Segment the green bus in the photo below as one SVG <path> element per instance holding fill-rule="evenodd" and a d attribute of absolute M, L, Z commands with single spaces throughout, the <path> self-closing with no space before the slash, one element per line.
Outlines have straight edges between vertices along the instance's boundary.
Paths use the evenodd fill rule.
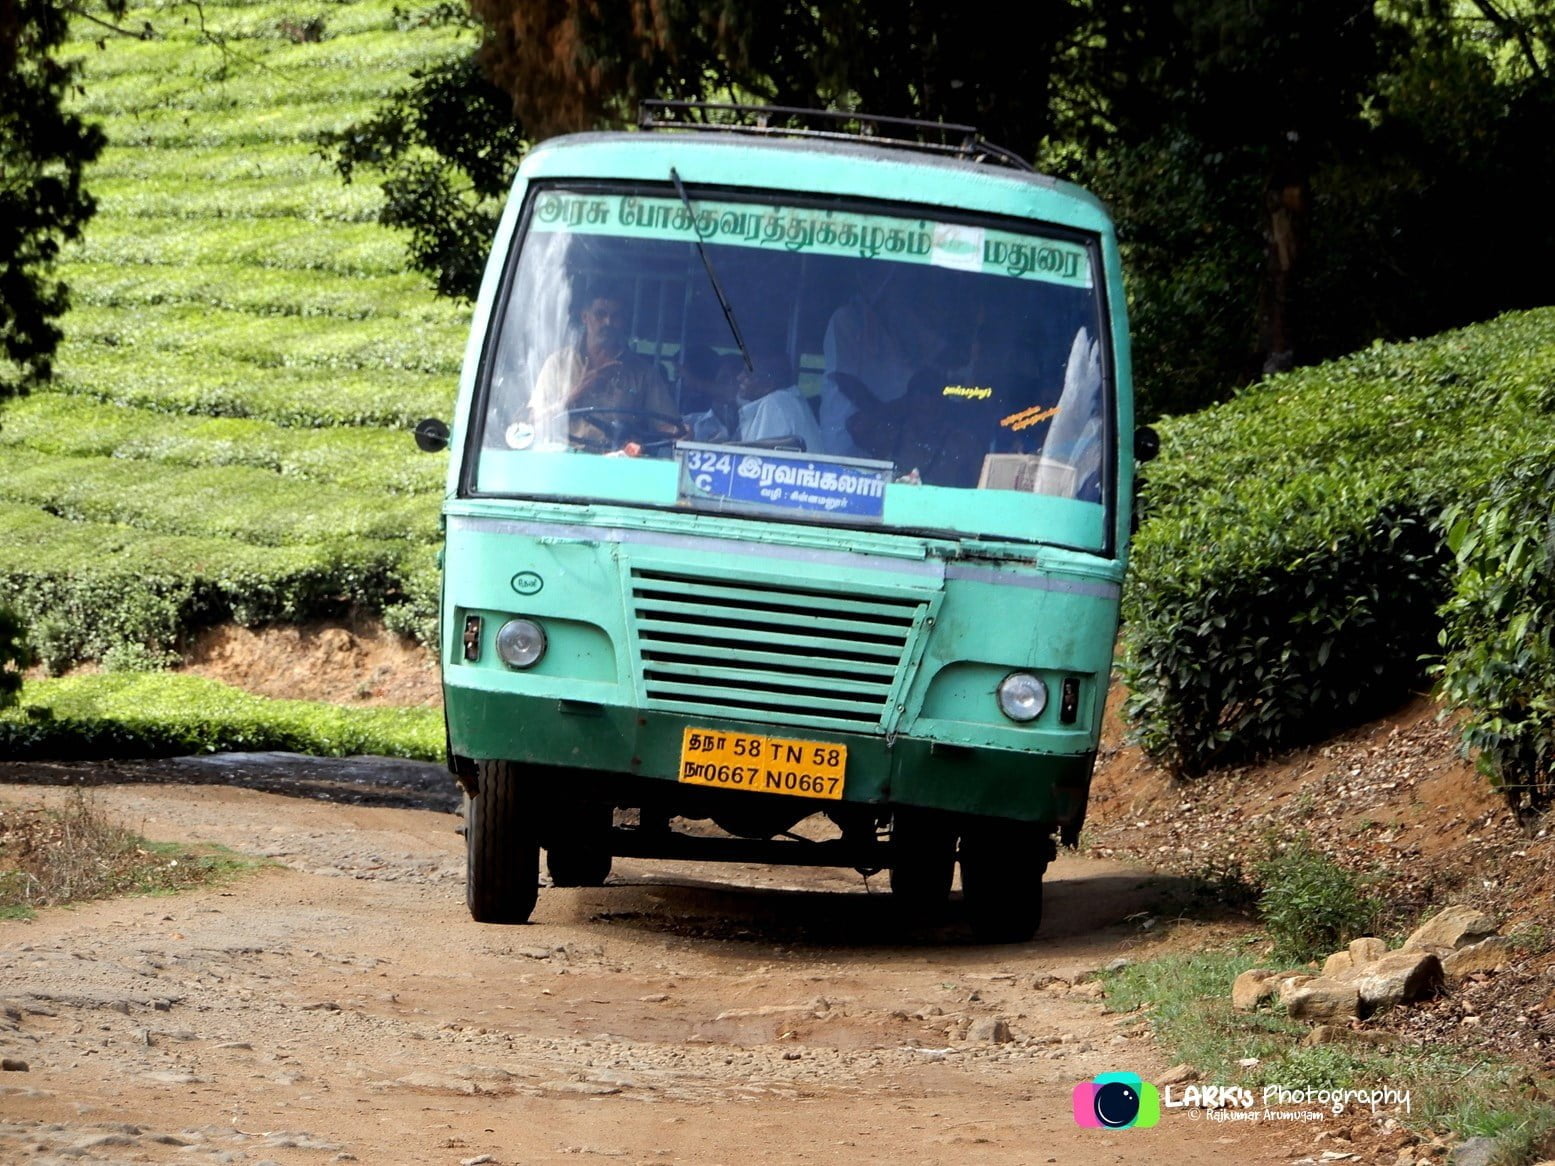
<path fill-rule="evenodd" d="M 959 861 L 965 918 L 984 941 L 1024 941 L 1040 926 L 1044 867 L 1082 826 L 1113 654 L 1131 516 L 1135 452 L 1128 339 L 1118 247 L 1106 210 L 1083 190 L 1042 175 L 966 128 L 895 121 L 797 120 L 794 111 L 654 103 L 637 131 L 570 135 L 538 144 L 520 165 L 475 309 L 452 430 L 432 424 L 451 447 L 444 511 L 441 653 L 450 767 L 466 793 L 469 910 L 479 922 L 526 922 L 537 901 L 541 849 L 553 886 L 600 885 L 617 855 L 885 869 L 907 919 L 928 918 L 949 901 Z"/>

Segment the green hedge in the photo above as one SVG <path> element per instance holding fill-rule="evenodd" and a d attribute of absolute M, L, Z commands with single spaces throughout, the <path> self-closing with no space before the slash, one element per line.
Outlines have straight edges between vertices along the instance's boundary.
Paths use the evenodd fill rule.
<path fill-rule="evenodd" d="M 32 508 L 0 503 L 0 604 L 9 604 L 21 618 L 45 663 L 57 669 L 82 659 L 100 659 L 111 650 L 139 644 L 159 653 L 175 647 L 184 633 L 228 619 L 247 625 L 273 621 L 292 622 L 342 615 L 354 607 L 377 611 L 435 601 L 419 584 L 408 587 L 401 573 L 422 571 L 429 549 L 404 542 L 339 539 L 325 545 L 253 546 L 227 539 L 152 534 L 126 526 L 64 520 Z"/>
<path fill-rule="evenodd" d="M 1514 462 L 1478 504 L 1452 507 L 1446 517 L 1449 543 L 1456 552 L 1455 592 L 1444 609 L 1442 695 L 1451 706 L 1461 711 L 1464 743 L 1477 754 L 1479 767 L 1518 809 L 1541 811 L 1555 804 L 1555 520 L 1551 519 L 1555 490 L 1555 436 L 1546 436 L 1540 449 Z"/>
<path fill-rule="evenodd" d="M 386 496 L 419 495 L 417 525 L 434 518 L 447 470 L 447 453 L 425 454 L 414 447 L 411 430 L 346 427 L 291 429 L 264 420 L 171 414 L 42 391 L 7 405 L 0 431 L 0 450 L 9 451 L 18 470 L 42 455 L 58 458 L 113 458 L 132 463 L 156 462 L 161 467 L 243 466 L 309 482 L 324 483 L 381 500 Z M 261 480 L 266 493 L 272 480 Z"/>
<path fill-rule="evenodd" d="M 1440 522 L 1445 511 L 1486 497 L 1509 457 L 1540 444 L 1555 375 L 1555 310 L 1517 314 L 1413 344 L 1380 346 L 1341 361 L 1272 378 L 1222 407 L 1161 423 L 1163 454 L 1147 471 L 1144 524 L 1135 541 L 1125 603 L 1124 677 L 1131 690 L 1127 708 L 1147 751 L 1183 774 L 1320 735 L 1399 699 L 1410 685 L 1424 684 L 1425 658 L 1436 649 L 1454 572 Z"/>
<path fill-rule="evenodd" d="M 207 679 L 183 675 L 114 673 L 25 683 L 18 707 L 0 711 L 0 756 L 18 760 L 36 757 L 60 760 L 184 755 L 228 751 L 286 751 L 321 756 L 381 755 L 435 761 L 443 757 L 444 727 L 440 708 L 350 708 L 314 702 L 262 698 Z"/>
<path fill-rule="evenodd" d="M 244 361 L 211 354 L 140 350 L 133 355 L 133 376 L 126 376 L 126 357 L 108 346 L 75 345 L 56 364 L 56 390 L 97 400 L 169 413 L 263 419 L 285 427 L 370 426 L 413 427 L 421 418 L 450 416 L 457 390 L 456 378 L 395 369 L 262 368 Z"/>
<path fill-rule="evenodd" d="M 229 539 L 264 547 L 317 543 L 406 540 L 427 543 L 438 537 L 439 511 L 437 494 L 391 496 L 347 490 L 321 483 L 280 477 L 268 470 L 237 465 L 186 468 L 162 464 L 152 476 L 142 462 L 116 457 L 63 457 L 34 453 L 12 465 L 0 480 L 0 500 L 27 506 L 78 522 L 130 526 L 149 535 L 170 534 Z"/>

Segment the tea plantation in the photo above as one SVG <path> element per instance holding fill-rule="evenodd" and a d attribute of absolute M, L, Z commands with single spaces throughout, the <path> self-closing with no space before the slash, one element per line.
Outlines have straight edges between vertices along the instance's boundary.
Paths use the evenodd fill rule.
<path fill-rule="evenodd" d="M 1555 793 L 1555 651 L 1555 544 L 1548 500 L 1555 455 L 1555 308 L 1507 316 L 1410 344 L 1380 345 L 1337 361 L 1272 378 L 1223 406 L 1162 424 L 1163 456 L 1149 471 L 1148 517 L 1137 540 L 1125 604 L 1128 707 L 1148 751 L 1184 774 L 1322 736 L 1439 682 L 1448 705 L 1464 710 L 1467 733 L 1487 773 L 1520 805 L 1547 805 Z"/>
<path fill-rule="evenodd" d="M 85 62 L 79 109 L 104 128 L 110 145 L 87 175 L 100 209 L 62 271 L 74 294 L 54 384 L 10 406 L 0 424 L 0 599 L 22 614 L 41 660 L 55 671 L 87 658 L 121 669 L 155 667 L 190 629 L 223 621 L 297 620 L 335 614 L 350 604 L 383 615 L 394 629 L 426 636 L 434 614 L 437 504 L 447 458 L 418 453 L 406 428 L 423 416 L 450 414 L 469 308 L 436 299 L 420 278 L 405 271 L 403 240 L 374 222 L 380 195 L 369 181 L 346 186 L 313 142 L 360 119 L 419 67 L 443 58 L 459 35 L 387 0 L 354 0 L 317 7 L 218 0 L 201 5 L 131 5 L 124 26 L 152 25 L 152 39 L 117 37 L 82 22 L 70 53 Z M 43 683 L 27 686 L 31 730 L 6 734 L 14 752 L 59 736 L 60 723 L 41 731 L 63 692 Z M 424 753 L 419 728 L 397 744 L 386 719 L 377 751 Z M 60 720 L 82 725 L 90 680 L 75 686 Z M 187 704 L 209 707 L 214 725 L 227 701 L 183 693 Z M 103 678 L 105 706 L 125 701 L 120 680 Z M 317 749 L 351 734 L 323 733 Z"/>
<path fill-rule="evenodd" d="M 304 10 L 290 3 L 219 1 L 131 8 L 126 24 L 151 23 L 152 39 L 105 38 L 84 25 L 74 49 L 86 62 L 80 108 L 103 125 L 111 145 L 87 176 L 101 208 L 64 270 L 75 294 L 54 385 L 7 408 L 0 431 L 0 601 L 17 609 L 43 662 L 56 672 L 84 659 L 104 662 L 109 675 L 29 684 L 22 708 L 0 715 L 0 754 L 60 750 L 68 737 L 117 751 L 290 746 L 435 755 L 435 715 L 343 721 L 257 705 L 173 678 L 113 676 L 165 664 L 191 629 L 220 622 L 296 621 L 365 608 L 404 633 L 429 638 L 435 615 L 437 508 L 447 458 L 417 453 L 408 426 L 451 411 L 468 314 L 406 272 L 403 240 L 374 222 L 379 194 L 369 181 L 346 186 L 313 143 L 360 119 L 463 35 L 385 0 L 352 0 Z M 1555 472 L 1555 310 L 1514 315 L 1413 344 L 1384 346 L 1267 381 L 1216 410 L 1163 422 L 1164 454 L 1148 471 L 1147 508 L 1127 592 L 1124 671 L 1141 740 L 1155 756 L 1185 773 L 1315 736 L 1439 680 L 1492 777 L 1525 802 L 1555 801 L 1555 546 L 1547 509 Z M 190 708 L 192 719 L 143 712 Z"/>
<path fill-rule="evenodd" d="M 85 62 L 80 110 L 103 127 L 111 144 L 87 175 L 100 210 L 63 270 L 74 294 L 54 385 L 8 408 L 0 433 L 0 597 L 19 609 L 44 662 L 56 670 L 81 659 L 159 658 L 174 648 L 180 633 L 205 623 L 322 617 L 350 602 L 383 614 L 401 631 L 424 632 L 433 611 L 430 564 L 445 457 L 418 454 L 406 428 L 425 415 L 449 415 L 469 309 L 434 298 L 423 280 L 405 271 L 403 241 L 374 222 L 380 195 L 370 181 L 347 186 L 313 143 L 361 118 L 417 68 L 444 57 L 457 35 L 385 0 L 333 3 L 317 10 L 288 3 L 216 3 L 131 7 L 124 23 L 156 30 L 148 41 L 110 36 L 83 22 L 72 52 Z"/>

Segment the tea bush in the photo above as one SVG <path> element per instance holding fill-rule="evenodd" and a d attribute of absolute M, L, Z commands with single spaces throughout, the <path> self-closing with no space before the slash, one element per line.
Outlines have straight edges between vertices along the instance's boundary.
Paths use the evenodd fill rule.
<path fill-rule="evenodd" d="M 1517 314 L 1413 344 L 1378 346 L 1344 360 L 1271 378 L 1222 407 L 1160 424 L 1164 454 L 1150 469 L 1145 495 L 1149 516 L 1135 541 L 1125 608 L 1124 676 L 1132 692 L 1127 706 L 1145 749 L 1180 772 L 1191 773 L 1239 755 L 1260 753 L 1320 734 L 1386 706 L 1425 680 L 1424 658 L 1436 651 L 1442 624 L 1438 610 L 1451 594 L 1454 568 L 1441 523 L 1445 511 L 1486 497 L 1509 459 L 1540 444 L 1555 374 L 1555 310 Z"/>
<path fill-rule="evenodd" d="M 140 644 L 153 651 L 172 650 L 185 632 L 229 619 L 247 625 L 271 621 L 291 622 L 342 615 L 354 608 L 376 611 L 408 602 L 400 572 L 413 543 L 354 540 L 275 547 L 254 546 L 227 539 L 154 534 L 124 526 L 60 519 L 32 508 L 0 503 L 0 604 L 9 605 L 29 628 L 30 640 L 45 664 L 56 672 L 82 659 L 100 659 L 117 645 Z"/>
<path fill-rule="evenodd" d="M 1518 809 L 1545 810 L 1555 803 L 1555 525 L 1550 502 L 1555 495 L 1555 439 L 1546 438 L 1539 449 L 1514 462 L 1483 499 L 1449 508 L 1445 518 L 1457 568 L 1453 594 L 1443 611 L 1441 692 L 1448 704 L 1464 711 L 1462 728 L 1465 744 L 1477 754 L 1479 767 Z"/>
<path fill-rule="evenodd" d="M 422 417 L 449 415 L 456 388 L 453 378 L 397 369 L 260 368 L 252 363 L 211 354 L 139 350 L 133 356 L 134 377 L 126 377 L 127 358 L 106 344 L 91 348 L 70 343 L 67 354 L 56 364 L 56 390 L 105 402 L 167 412 L 216 417 L 260 418 L 286 427 L 373 426 L 412 427 Z"/>
<path fill-rule="evenodd" d="M 236 264 L 204 263 L 175 268 L 157 265 L 81 264 L 73 265 L 78 290 L 72 299 L 80 305 L 117 308 L 138 308 L 160 304 L 202 304 L 259 315 L 287 315 L 313 318 L 315 327 L 329 327 L 333 319 L 396 318 L 402 325 L 413 320 L 418 328 L 432 327 L 458 339 L 468 326 L 469 310 L 442 302 L 429 302 L 418 276 L 359 276 L 346 280 L 318 271 L 272 268 L 255 269 Z"/>
<path fill-rule="evenodd" d="M 209 304 L 162 304 L 132 313 L 83 305 L 71 312 L 75 343 L 111 346 L 122 361 L 128 349 L 146 348 L 240 361 L 262 368 L 312 366 L 321 369 L 397 369 L 443 375 L 451 386 L 459 374 L 464 327 L 407 327 L 405 321 L 390 317 L 363 319 L 334 318 L 327 323 L 305 316 L 228 310 Z"/>
<path fill-rule="evenodd" d="M 12 450 L 19 465 L 40 454 L 58 458 L 113 458 L 172 467 L 243 466 L 374 496 L 417 495 L 420 509 L 432 512 L 447 471 L 447 454 L 423 454 L 414 449 L 412 435 L 405 429 L 372 429 L 340 426 L 302 429 L 283 427 L 264 420 L 176 415 L 128 406 L 111 406 L 85 398 L 39 393 L 8 405 L 0 433 L 0 450 Z"/>
<path fill-rule="evenodd" d="M 14 612 L 0 603 L 0 710 L 15 704 L 22 685 L 22 669 L 32 663 L 33 657 L 21 622 Z"/>
<path fill-rule="evenodd" d="M 150 478 L 140 462 L 114 457 L 54 457 L 38 453 L 0 479 L 0 500 L 39 508 L 67 520 L 132 527 L 141 532 L 233 539 L 245 544 L 270 547 L 319 541 L 404 539 L 429 542 L 437 538 L 438 510 L 436 495 L 390 497 L 350 491 L 318 482 L 280 477 L 266 470 L 244 466 L 181 467 L 164 465 Z"/>
<path fill-rule="evenodd" d="M 350 708 L 314 702 L 266 699 L 198 676 L 124 672 L 113 674 L 27 682 L 18 707 L 0 712 L 0 756 L 16 759 L 43 757 L 54 759 L 165 756 L 228 751 L 287 751 L 322 756 L 380 755 L 440 761 L 444 744 L 442 712 L 436 708 Z"/>
<path fill-rule="evenodd" d="M 393 233 L 373 223 L 331 223 L 326 238 L 321 238 L 320 225 L 303 220 L 280 218 L 207 220 L 195 231 L 181 216 L 102 218 L 95 219 L 76 254 L 85 261 L 106 264 L 178 265 L 188 263 L 237 263 L 251 266 L 323 271 L 342 276 L 397 274 L 405 269 L 403 244 Z"/>

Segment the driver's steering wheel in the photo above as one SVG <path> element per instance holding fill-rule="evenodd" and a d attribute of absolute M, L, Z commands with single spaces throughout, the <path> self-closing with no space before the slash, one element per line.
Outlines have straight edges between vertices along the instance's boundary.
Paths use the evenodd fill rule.
<path fill-rule="evenodd" d="M 581 407 L 568 410 L 569 428 L 572 420 L 582 418 L 601 431 L 602 435 L 598 437 L 570 432 L 570 442 L 573 448 L 596 453 L 613 452 L 622 448 L 631 440 L 637 440 L 644 451 L 663 448 L 685 434 L 685 424 L 679 416 L 646 409 L 603 407 Z M 639 430 L 634 423 L 656 426 L 657 437 L 650 440 L 640 440 L 636 436 Z"/>

